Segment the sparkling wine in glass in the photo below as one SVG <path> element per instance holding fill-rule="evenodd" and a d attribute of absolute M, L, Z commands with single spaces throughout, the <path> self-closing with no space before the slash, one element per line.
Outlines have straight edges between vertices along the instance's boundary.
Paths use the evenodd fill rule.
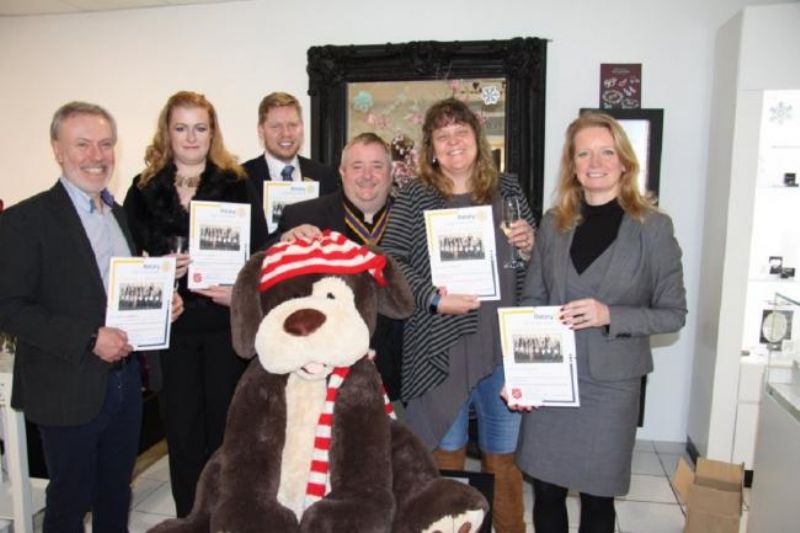
<path fill-rule="evenodd" d="M 170 252 L 176 254 L 184 254 L 188 253 L 188 238 L 183 235 L 172 235 L 169 239 Z M 177 289 L 179 285 L 179 279 L 176 279 L 174 283 L 174 288 Z"/>
<path fill-rule="evenodd" d="M 519 199 L 515 196 L 503 199 L 502 216 L 502 229 L 507 237 L 510 233 L 510 225 L 521 217 Z M 507 269 L 516 269 L 524 267 L 524 263 L 519 254 L 519 250 L 514 246 L 510 244 L 510 250 L 509 259 L 502 266 Z"/>

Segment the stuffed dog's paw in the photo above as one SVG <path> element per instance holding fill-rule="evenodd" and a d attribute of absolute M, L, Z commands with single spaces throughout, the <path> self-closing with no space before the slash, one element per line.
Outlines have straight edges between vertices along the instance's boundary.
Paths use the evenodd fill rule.
<path fill-rule="evenodd" d="M 474 533 L 478 531 L 485 517 L 485 513 L 483 509 L 468 510 L 456 516 L 446 516 L 441 518 L 423 530 L 422 533 Z"/>

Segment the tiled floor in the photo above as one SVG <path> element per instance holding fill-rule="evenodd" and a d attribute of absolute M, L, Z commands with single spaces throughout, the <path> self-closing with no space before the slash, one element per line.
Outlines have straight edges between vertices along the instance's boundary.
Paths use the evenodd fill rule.
<path fill-rule="evenodd" d="M 680 443 L 638 441 L 634 453 L 632 469 L 633 474 L 630 491 L 626 496 L 618 499 L 616 504 L 617 518 L 617 531 L 623 533 L 681 533 L 684 525 L 684 517 L 671 486 L 669 480 L 680 456 L 685 454 L 684 445 Z M 130 533 L 141 533 L 161 521 L 174 515 L 175 510 L 171 495 L 166 456 L 140 474 L 133 483 L 133 506 L 130 519 Z M 577 531 L 580 503 L 577 495 L 569 495 L 568 500 L 568 513 L 571 526 L 570 532 Z M 532 504 L 531 485 L 525 484 L 526 521 L 529 532 L 533 532 L 530 509 Z M 746 507 L 742 520 L 741 532 L 746 532 L 747 511 Z M 467 468 L 478 470 L 477 461 L 473 461 Z M 749 490 L 745 490 L 745 504 L 749 503 Z"/>

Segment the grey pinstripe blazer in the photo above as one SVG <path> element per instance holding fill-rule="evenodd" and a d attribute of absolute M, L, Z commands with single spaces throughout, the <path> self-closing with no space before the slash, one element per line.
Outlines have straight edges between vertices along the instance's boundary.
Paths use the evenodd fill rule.
<path fill-rule="evenodd" d="M 430 300 L 437 288 L 432 284 L 423 211 L 444 208 L 445 198 L 436 191 L 418 180 L 413 181 L 402 191 L 394 205 L 381 247 L 396 260 L 408 280 L 416 300 L 415 313 L 405 322 L 404 331 L 401 397 L 405 401 L 421 395 L 445 380 L 449 371 L 448 350 L 459 337 L 476 332 L 478 323 L 477 314 L 473 312 L 463 315 L 431 315 L 428 309 Z M 519 198 L 523 216 L 532 226 L 533 215 L 515 176 L 500 175 L 499 192 L 503 198 L 515 196 Z M 517 271 L 517 298 L 524 280 L 525 271 Z"/>
<path fill-rule="evenodd" d="M 609 267 L 600 289 L 595 298 L 608 306 L 610 311 L 610 323 L 608 328 L 593 328 L 589 331 L 588 354 L 590 375 L 599 380 L 616 380 L 639 377 L 653 370 L 653 362 L 649 339 L 650 334 L 673 332 L 678 330 L 684 325 L 687 312 L 681 260 L 681 250 L 675 238 L 671 219 L 664 213 L 652 209 L 641 222 L 626 214 L 622 221 Z M 560 305 L 565 303 L 565 286 L 570 257 L 569 251 L 575 228 L 565 232 L 557 232 L 554 214 L 550 210 L 545 216 L 539 229 L 521 300 L 521 305 Z"/>

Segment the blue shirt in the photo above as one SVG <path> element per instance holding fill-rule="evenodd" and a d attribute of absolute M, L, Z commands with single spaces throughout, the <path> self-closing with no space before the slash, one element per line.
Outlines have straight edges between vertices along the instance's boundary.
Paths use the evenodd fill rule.
<path fill-rule="evenodd" d="M 127 257 L 132 255 L 126 239 L 111 209 L 114 204 L 113 196 L 105 188 L 101 193 L 100 197 L 107 208 L 99 210 L 94 203 L 91 196 L 62 176 L 59 180 L 66 190 L 78 214 L 87 237 L 89 239 L 106 292 L 108 291 L 108 282 L 111 257 Z"/>

